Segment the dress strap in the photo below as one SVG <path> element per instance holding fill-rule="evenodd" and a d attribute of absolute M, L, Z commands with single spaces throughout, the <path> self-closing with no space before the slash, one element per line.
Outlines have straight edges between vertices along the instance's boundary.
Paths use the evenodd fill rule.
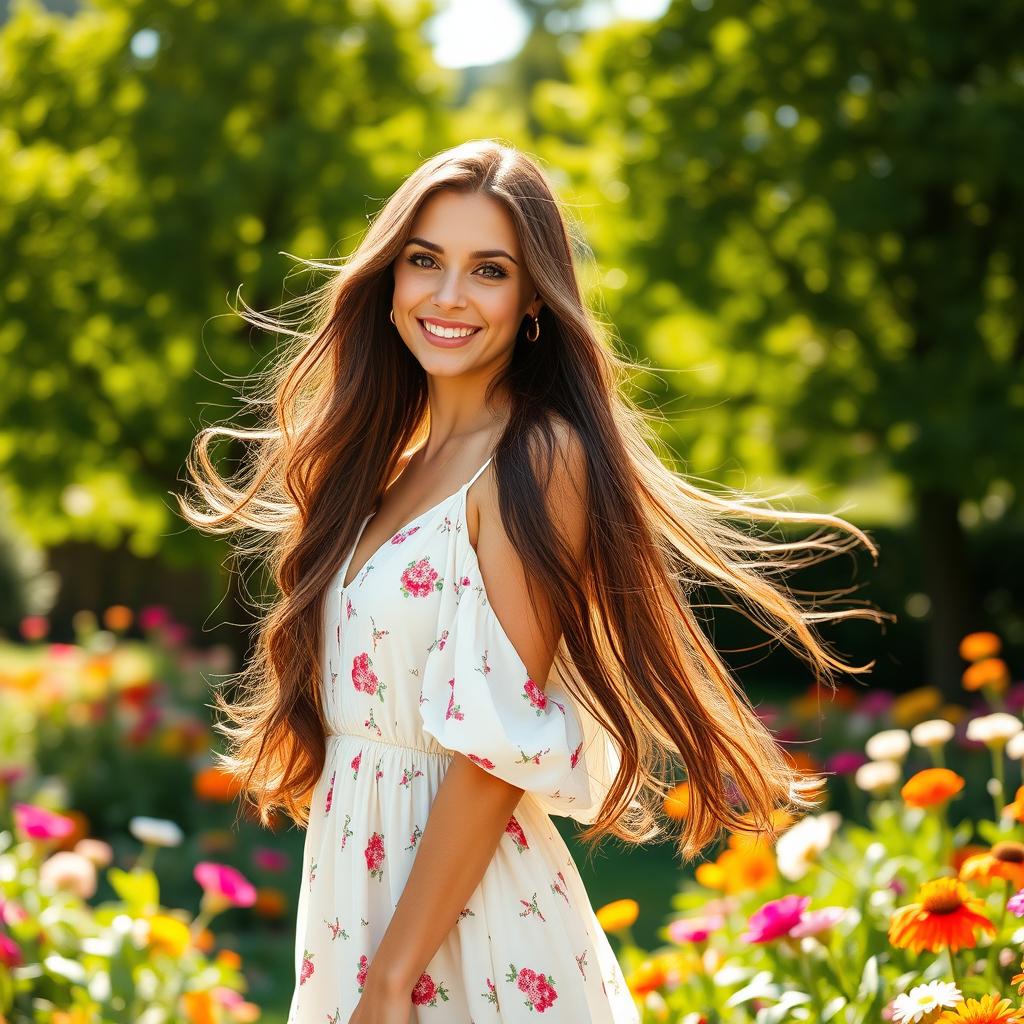
<path fill-rule="evenodd" d="M 486 468 L 492 460 L 493 456 L 491 456 L 483 463 L 464 486 L 467 490 L 469 488 Z"/>

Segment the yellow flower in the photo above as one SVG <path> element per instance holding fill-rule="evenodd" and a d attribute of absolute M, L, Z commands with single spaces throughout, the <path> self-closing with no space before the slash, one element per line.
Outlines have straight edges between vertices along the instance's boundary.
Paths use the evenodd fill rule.
<path fill-rule="evenodd" d="M 173 958 L 180 958 L 188 949 L 191 943 L 190 933 L 187 925 L 179 919 L 166 914 L 158 914 L 149 917 L 149 946 L 166 953 Z"/>
<path fill-rule="evenodd" d="M 943 702 L 943 696 L 937 688 L 930 686 L 916 688 L 898 696 L 894 700 L 890 709 L 891 718 L 897 726 L 910 727 L 934 715 Z"/>
<path fill-rule="evenodd" d="M 614 933 L 630 927 L 637 921 L 639 906 L 636 900 L 627 898 L 614 901 L 599 908 L 595 913 L 601 926 L 606 933 Z"/>

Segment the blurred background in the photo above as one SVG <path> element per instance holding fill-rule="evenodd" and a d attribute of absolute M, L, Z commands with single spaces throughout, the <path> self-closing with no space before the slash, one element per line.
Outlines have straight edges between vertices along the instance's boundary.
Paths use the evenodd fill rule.
<path fill-rule="evenodd" d="M 100 0 L 89 3 L 0 3 L 0 636 L 0 681 L 7 709 L 0 744 L 13 795 L 79 810 L 89 833 L 137 851 L 126 830 L 133 815 L 162 815 L 182 825 L 188 839 L 161 863 L 164 903 L 194 907 L 200 894 L 190 874 L 196 857 L 215 855 L 255 877 L 262 902 L 230 911 L 212 929 L 246 963 L 250 1000 L 281 1022 L 293 978 L 290 941 L 301 832 L 232 826 L 232 796 L 209 772 L 209 683 L 245 659 L 251 619 L 221 543 L 187 529 L 175 512 L 185 456 L 198 428 L 237 413 L 235 382 L 273 358 L 275 338 L 255 332 L 231 311 L 236 294 L 264 310 L 317 284 L 289 257 L 340 258 L 355 249 L 370 217 L 425 156 L 469 138 L 497 136 L 540 159 L 595 257 L 580 268 L 589 297 L 626 353 L 647 365 L 631 384 L 692 478 L 779 495 L 778 507 L 841 514 L 872 535 L 881 556 L 836 559 L 793 578 L 804 589 L 840 588 L 897 616 L 892 624 L 831 627 L 825 635 L 849 661 L 876 667 L 848 688 L 949 707 L 962 691 L 961 637 L 981 629 L 1001 636 L 1006 664 L 1020 664 L 1024 646 L 1021 468 L 1024 463 L 1024 177 L 1022 4 L 685 0 L 668 2 L 283 0 Z M 803 665 L 765 646 L 743 617 L 716 607 L 713 637 L 755 701 L 797 702 L 793 755 L 821 765 L 847 725 L 816 698 Z M 641 899 L 637 936 L 652 941 L 681 870 L 669 845 L 627 851 L 608 842 L 591 861 L 574 845 L 595 904 L 629 894 Z"/>

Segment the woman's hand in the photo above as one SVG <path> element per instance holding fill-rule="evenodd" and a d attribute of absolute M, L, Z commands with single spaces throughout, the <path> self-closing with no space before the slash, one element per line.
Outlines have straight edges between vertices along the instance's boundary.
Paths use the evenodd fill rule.
<path fill-rule="evenodd" d="M 411 986 L 398 988 L 393 984 L 378 983 L 372 976 L 372 970 L 367 979 L 361 997 L 347 1024 L 409 1024 L 412 1019 Z"/>

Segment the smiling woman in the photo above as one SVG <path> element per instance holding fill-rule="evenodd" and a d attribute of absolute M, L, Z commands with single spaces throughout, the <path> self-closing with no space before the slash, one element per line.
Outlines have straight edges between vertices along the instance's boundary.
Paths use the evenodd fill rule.
<path fill-rule="evenodd" d="M 427 159 L 393 194 L 344 268 L 310 298 L 316 319 L 306 330 L 245 307 L 250 322 L 295 336 L 295 360 L 280 365 L 273 419 L 257 428 L 208 428 L 188 464 L 210 509 L 181 505 L 189 521 L 212 532 L 258 531 L 244 554 L 264 553 L 281 591 L 261 621 L 255 653 L 231 699 L 215 693 L 230 751 L 221 759 L 265 819 L 280 806 L 307 828 L 297 921 L 292 1024 L 407 1024 L 414 1021 L 493 1021 L 636 1022 L 640 1014 L 550 813 L 588 824 L 583 841 L 614 835 L 636 844 L 664 836 L 659 810 L 676 768 L 688 777 L 689 806 L 679 852 L 692 859 L 723 830 L 773 837 L 779 810 L 807 810 L 807 782 L 763 724 L 700 626 L 695 588 L 706 583 L 744 603 L 769 636 L 803 656 L 819 678 L 851 670 L 817 638 L 816 622 L 879 615 L 872 608 L 804 609 L 778 576 L 871 540 L 839 517 L 775 511 L 758 498 L 701 490 L 661 463 L 647 416 L 624 396 L 628 364 L 617 356 L 581 297 L 567 221 L 538 164 L 511 147 L 483 139 Z M 251 440 L 255 457 L 236 486 L 220 478 L 208 455 L 217 434 Z M 735 519 L 836 527 L 841 532 L 785 542 L 733 525 Z"/>

